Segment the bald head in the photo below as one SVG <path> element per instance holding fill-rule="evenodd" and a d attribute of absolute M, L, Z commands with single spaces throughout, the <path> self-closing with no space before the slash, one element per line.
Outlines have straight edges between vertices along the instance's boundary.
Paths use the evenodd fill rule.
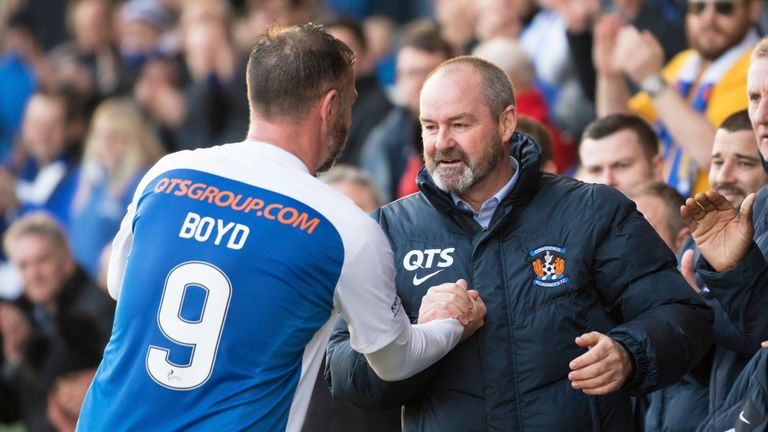
<path fill-rule="evenodd" d="M 431 72 L 423 88 L 427 88 L 430 81 L 439 77 L 460 73 L 465 77 L 470 70 L 469 76 L 477 76 L 479 81 L 475 87 L 482 87 L 483 101 L 490 111 L 494 118 L 498 118 L 509 106 L 515 106 L 515 93 L 509 78 L 503 70 L 488 61 L 472 56 L 460 56 L 444 62 Z"/>

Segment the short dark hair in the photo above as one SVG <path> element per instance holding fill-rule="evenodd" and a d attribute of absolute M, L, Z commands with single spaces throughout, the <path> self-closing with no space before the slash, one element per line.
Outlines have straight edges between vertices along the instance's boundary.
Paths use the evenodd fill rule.
<path fill-rule="evenodd" d="M 256 43 L 250 54 L 247 69 L 248 98 L 250 109 L 267 118 L 283 117 L 300 118 L 306 116 L 313 102 L 331 87 L 339 85 L 344 79 L 352 80 L 352 66 L 355 60 L 355 55 L 350 48 L 326 32 L 322 26 L 309 23 L 286 28 L 270 27 Z"/>
<path fill-rule="evenodd" d="M 722 122 L 718 128 L 732 133 L 742 131 L 753 131 L 753 127 L 748 114 L 748 110 L 746 109 L 734 113 L 730 115 Z"/>
<path fill-rule="evenodd" d="M 653 128 L 643 119 L 637 115 L 629 114 L 612 114 L 593 121 L 587 126 L 582 135 L 581 141 L 588 139 L 598 140 L 623 130 L 631 130 L 636 136 L 644 152 L 649 160 L 659 154 L 658 137 Z"/>
<path fill-rule="evenodd" d="M 485 103 L 494 117 L 498 118 L 507 107 L 516 105 L 514 89 L 508 76 L 504 71 L 495 65 L 478 57 L 472 56 L 459 56 L 445 61 L 431 72 L 428 77 L 429 79 L 438 72 L 444 69 L 459 66 L 467 66 L 479 73 L 483 83 L 483 99 Z"/>
<path fill-rule="evenodd" d="M 685 225 L 679 213 L 679 209 L 686 201 L 675 188 L 665 183 L 656 181 L 652 181 L 643 183 L 628 191 L 627 196 L 632 200 L 645 196 L 652 196 L 660 198 L 664 204 L 666 210 L 667 216 L 666 220 L 668 229 L 675 236 Z"/>
<path fill-rule="evenodd" d="M 541 149 L 540 162 L 540 166 L 553 159 L 552 148 L 552 138 L 550 132 L 543 123 L 531 117 L 523 115 L 519 115 L 516 130 L 533 138 L 539 145 Z"/>
<path fill-rule="evenodd" d="M 362 51 L 366 52 L 368 48 L 368 43 L 363 26 L 360 21 L 349 17 L 341 16 L 326 19 L 322 24 L 326 29 L 335 28 L 341 28 L 349 31 L 360 46 Z"/>
<path fill-rule="evenodd" d="M 433 22 L 423 21 L 416 21 L 406 26 L 398 45 L 398 51 L 407 47 L 430 53 L 438 53 L 443 55 L 445 59 L 449 59 L 454 56 L 453 48 L 440 34 L 439 28 Z"/>

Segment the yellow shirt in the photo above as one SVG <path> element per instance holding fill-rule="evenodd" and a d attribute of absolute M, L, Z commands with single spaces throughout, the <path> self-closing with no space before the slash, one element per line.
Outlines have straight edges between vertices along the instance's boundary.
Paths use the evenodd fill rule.
<path fill-rule="evenodd" d="M 746 85 L 747 72 L 749 65 L 751 50 L 747 50 L 731 67 L 713 87 L 705 113 L 706 118 L 717 128 L 730 114 L 747 108 Z M 678 54 L 665 66 L 661 72 L 662 77 L 671 85 L 677 84 L 679 72 L 695 52 L 689 49 Z M 642 92 L 630 99 L 629 106 L 632 111 L 644 117 L 651 123 L 656 123 L 657 115 L 650 97 L 647 93 Z M 699 169 L 695 181 L 692 185 L 692 194 L 709 190 L 708 181 L 708 166 L 707 169 Z M 686 154 L 684 159 L 691 159 Z M 670 175 L 667 170 L 665 176 Z"/>

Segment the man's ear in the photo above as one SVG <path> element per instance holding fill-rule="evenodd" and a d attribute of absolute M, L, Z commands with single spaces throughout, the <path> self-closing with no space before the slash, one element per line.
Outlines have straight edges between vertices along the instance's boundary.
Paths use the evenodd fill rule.
<path fill-rule="evenodd" d="M 502 141 L 506 143 L 506 142 L 510 140 L 515 130 L 517 123 L 517 111 L 515 105 L 509 105 L 505 109 L 500 116 L 500 132 L 502 137 Z"/>
<path fill-rule="evenodd" d="M 335 89 L 330 89 L 325 93 L 320 101 L 320 114 L 324 124 L 327 124 L 329 120 L 334 119 L 336 114 L 336 110 L 341 109 L 339 108 L 340 96 L 339 91 Z"/>
<path fill-rule="evenodd" d="M 655 154 L 651 160 L 652 167 L 654 179 L 655 181 L 664 182 L 664 162 L 663 157 L 659 154 Z"/>

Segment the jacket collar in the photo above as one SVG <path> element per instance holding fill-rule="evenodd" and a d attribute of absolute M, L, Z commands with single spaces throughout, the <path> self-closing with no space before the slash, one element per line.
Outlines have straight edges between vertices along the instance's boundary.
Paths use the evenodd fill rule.
<path fill-rule="evenodd" d="M 540 176 L 539 165 L 541 150 L 537 142 L 529 136 L 515 131 L 511 139 L 510 146 L 510 154 L 518 161 L 520 172 L 517 184 L 501 202 L 494 215 L 489 228 L 497 225 L 499 220 L 504 219 L 509 215 L 512 209 L 524 207 L 536 193 Z M 453 201 L 450 194 L 438 189 L 425 167 L 421 167 L 417 179 L 417 184 L 419 188 L 429 201 L 438 211 L 459 217 L 461 225 L 467 226 L 466 218 L 472 219 L 471 212 L 458 208 Z"/>

